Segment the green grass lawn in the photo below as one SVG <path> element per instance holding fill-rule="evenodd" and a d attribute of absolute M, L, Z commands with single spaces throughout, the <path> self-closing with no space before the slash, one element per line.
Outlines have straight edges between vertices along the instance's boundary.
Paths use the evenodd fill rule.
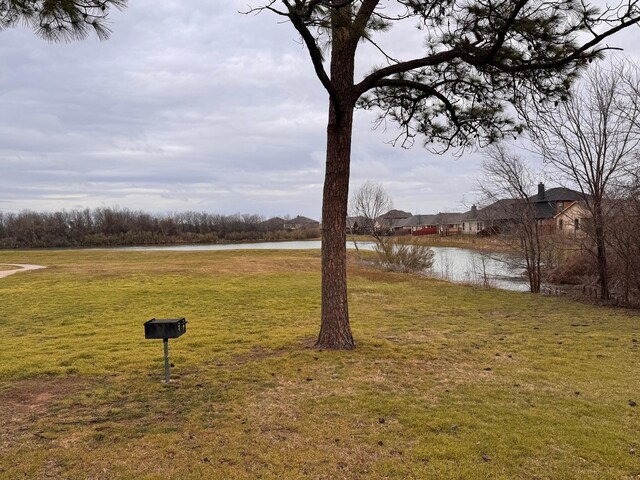
<path fill-rule="evenodd" d="M 310 251 L 170 252 L 84 251 L 0 252 L 0 263 L 32 263 L 48 266 L 45 270 L 21 272 L 0 280 L 0 478 L 141 479 L 252 479 L 256 478 L 367 479 L 637 479 L 640 475 L 640 407 L 630 406 L 640 401 L 640 319 L 635 312 L 593 307 L 562 299 L 452 285 L 414 276 L 379 271 L 350 263 L 350 317 L 358 348 L 351 352 L 318 351 L 312 348 L 319 326 L 319 253 Z M 187 317 L 187 334 L 169 342 L 173 382 L 163 385 L 162 341 L 144 340 L 143 324 L 148 318 Z"/>

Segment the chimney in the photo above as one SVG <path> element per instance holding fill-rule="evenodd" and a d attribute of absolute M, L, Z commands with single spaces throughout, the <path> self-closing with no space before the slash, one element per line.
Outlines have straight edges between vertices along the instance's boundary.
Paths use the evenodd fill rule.
<path fill-rule="evenodd" d="M 471 216 L 472 218 L 476 218 L 477 216 L 477 208 L 475 204 L 471 206 Z"/>
<path fill-rule="evenodd" d="M 544 200 L 545 198 L 545 190 L 544 183 L 540 182 L 538 185 L 538 201 Z"/>

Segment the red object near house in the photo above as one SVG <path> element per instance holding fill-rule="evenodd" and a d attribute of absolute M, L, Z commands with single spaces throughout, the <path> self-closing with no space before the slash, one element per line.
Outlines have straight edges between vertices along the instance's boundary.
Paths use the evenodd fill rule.
<path fill-rule="evenodd" d="M 425 227 L 418 230 L 416 230 L 411 232 L 412 236 L 433 235 L 437 234 L 437 227 Z"/>

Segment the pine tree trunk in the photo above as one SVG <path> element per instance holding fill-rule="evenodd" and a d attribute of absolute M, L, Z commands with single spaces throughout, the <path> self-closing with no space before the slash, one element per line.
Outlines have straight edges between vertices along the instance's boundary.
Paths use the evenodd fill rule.
<path fill-rule="evenodd" d="M 346 225 L 350 162 L 352 123 L 353 112 L 337 116 L 335 110 L 330 114 L 335 120 L 330 122 L 328 126 L 326 170 L 323 197 L 322 228 L 322 301 L 321 328 L 316 347 L 321 348 L 344 349 L 354 349 L 355 345 L 350 328 L 347 301 L 346 238 Z"/>
<path fill-rule="evenodd" d="M 330 102 L 327 132 L 327 146 L 325 180 L 323 194 L 322 223 L 322 296 L 321 327 L 316 347 L 335 349 L 354 349 L 355 345 L 349 323 L 347 296 L 346 222 L 348 201 L 353 114 L 354 110 L 353 85 L 355 58 L 355 44 L 350 37 L 349 24 L 351 10 L 341 10 L 332 16 L 331 75 L 332 83 L 335 89 L 334 97 Z"/>

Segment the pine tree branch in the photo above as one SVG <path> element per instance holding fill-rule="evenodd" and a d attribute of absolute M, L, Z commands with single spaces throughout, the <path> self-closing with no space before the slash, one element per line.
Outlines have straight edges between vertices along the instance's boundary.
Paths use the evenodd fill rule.
<path fill-rule="evenodd" d="M 352 43 L 353 41 L 355 46 L 363 36 L 365 32 L 367 25 L 373 14 L 377 5 L 379 4 L 379 0 L 363 0 L 362 4 L 357 13 L 354 19 L 352 29 Z"/>
<path fill-rule="evenodd" d="M 571 54 L 565 57 L 554 60 L 556 61 L 538 63 L 534 62 L 511 66 L 507 66 L 498 64 L 491 64 L 504 72 L 512 73 L 559 68 L 577 60 L 584 60 L 596 57 L 602 52 L 609 50 L 622 50 L 619 48 L 607 46 L 593 50 L 589 50 L 604 40 L 625 28 L 635 25 L 640 23 L 640 13 L 635 17 L 631 17 L 630 20 L 621 22 L 620 24 L 596 36 L 588 42 L 584 44 Z M 462 57 L 465 61 L 468 59 Z"/>
<path fill-rule="evenodd" d="M 323 56 L 315 36 L 310 31 L 301 12 L 288 0 L 282 0 L 288 10 L 288 17 L 297 31 L 301 36 L 308 50 L 316 75 L 328 93 L 331 100 L 335 105 L 339 104 L 337 93 L 333 84 L 323 65 Z M 323 2 L 316 2 L 317 5 Z M 301 3 L 296 0 L 296 4 Z"/>
<path fill-rule="evenodd" d="M 637 1 L 630 2 L 625 15 L 618 24 L 595 36 L 590 40 L 566 55 L 549 61 L 528 61 L 520 58 L 515 65 L 508 64 L 499 57 L 507 36 L 512 29 L 528 0 L 520 0 L 513 3 L 513 7 L 508 17 L 496 34 L 495 39 L 490 45 L 482 47 L 478 46 L 483 39 L 479 39 L 474 43 L 464 40 L 447 50 L 439 52 L 420 58 L 402 62 L 375 70 L 355 86 L 358 97 L 375 87 L 379 81 L 385 78 L 427 67 L 441 65 L 458 59 L 477 68 L 492 67 L 503 73 L 520 73 L 537 70 L 550 70 L 564 67 L 576 61 L 586 60 L 599 56 L 603 51 L 615 49 L 607 45 L 600 48 L 593 48 L 608 38 L 627 27 L 640 23 L 640 14 L 637 10 Z"/>
<path fill-rule="evenodd" d="M 122 9 L 126 7 L 127 0 L 0 0 L 0 31 L 7 28 L 23 23 L 31 27 L 36 34 L 51 42 L 78 40 L 86 38 L 92 30 L 101 41 L 108 38 L 111 31 L 105 22 L 111 8 Z"/>
<path fill-rule="evenodd" d="M 366 92 L 374 88 L 384 79 L 393 75 L 408 72 L 420 68 L 438 65 L 450 62 L 460 57 L 460 53 L 457 48 L 437 53 L 422 58 L 406 61 L 375 70 L 355 86 L 356 95 L 359 97 Z"/>
<path fill-rule="evenodd" d="M 401 79 L 383 79 L 376 84 L 374 88 L 385 88 L 383 87 L 410 89 L 423 93 L 427 97 L 434 97 L 440 100 L 449 114 L 454 125 L 461 127 L 455 108 L 451 102 L 446 96 L 429 86 L 419 82 Z"/>

